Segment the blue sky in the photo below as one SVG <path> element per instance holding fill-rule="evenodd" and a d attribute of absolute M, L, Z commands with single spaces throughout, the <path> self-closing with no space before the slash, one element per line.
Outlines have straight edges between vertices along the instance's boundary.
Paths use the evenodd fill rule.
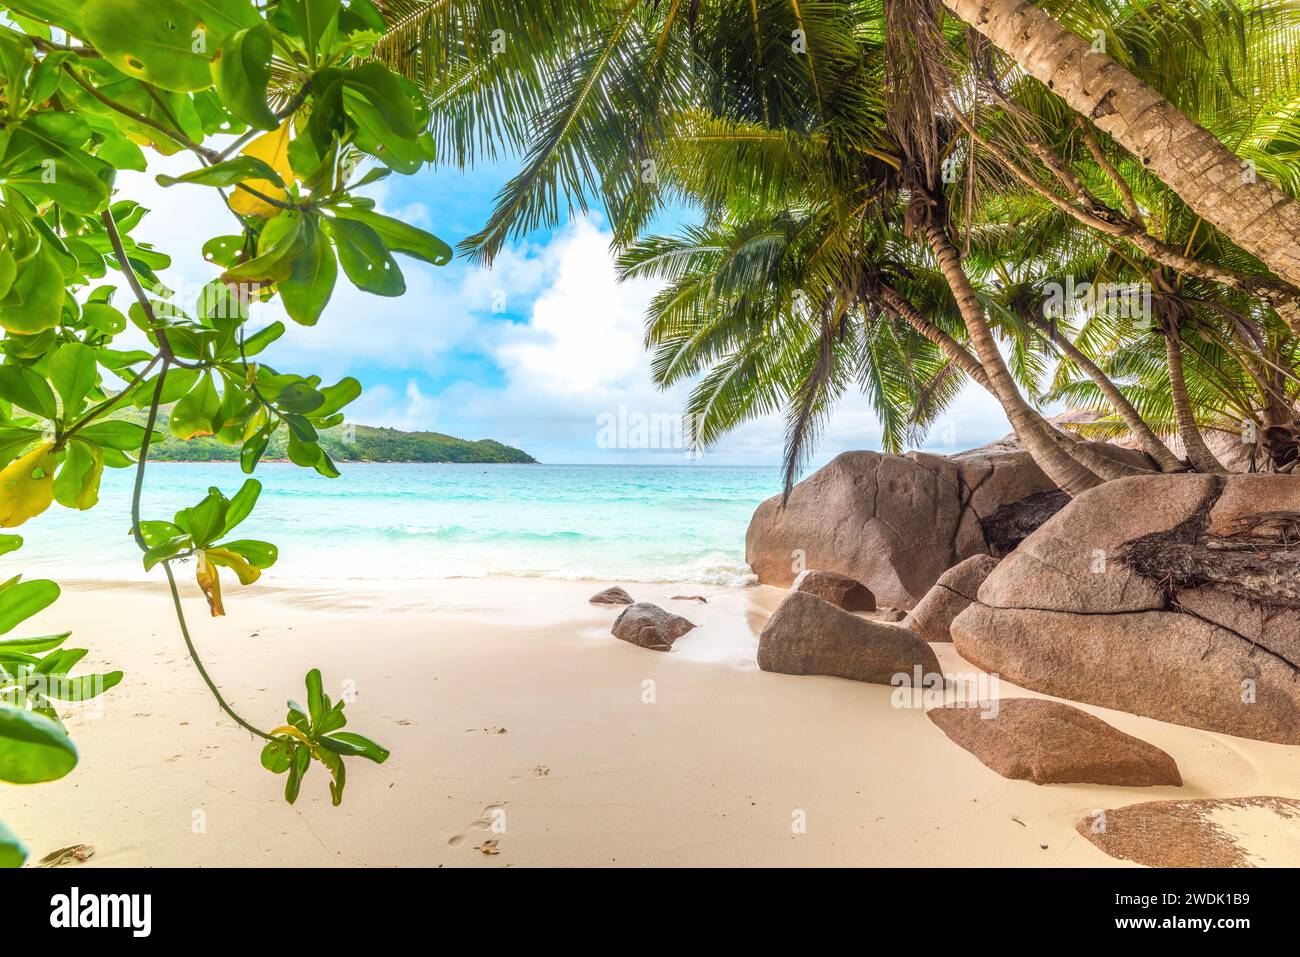
<path fill-rule="evenodd" d="M 401 258 L 408 293 L 394 300 L 356 292 L 341 275 L 331 304 L 316 328 L 295 326 L 265 354 L 266 361 L 286 371 L 321 374 L 328 382 L 349 374 L 363 382 L 364 394 L 348 411 L 361 424 L 437 431 L 472 439 L 493 438 L 525 449 L 545 463 L 681 463 L 688 460 L 681 449 L 636 449 L 608 442 L 610 419 L 632 424 L 625 436 L 635 445 L 638 416 L 664 421 L 682 410 L 686 387 L 663 393 L 654 386 L 642 342 L 644 309 L 658 287 L 646 281 L 616 282 L 604 219 L 594 214 L 525 236 L 503 251 L 490 271 L 459 257 L 441 269 Z M 481 228 L 491 211 L 495 195 L 515 170 L 503 162 L 470 170 L 431 169 L 410 177 L 392 176 L 368 190 L 383 210 L 430 230 L 452 245 Z M 175 289 L 199 288 L 214 272 L 197 254 L 203 239 L 228 230 L 228 215 L 210 189 L 186 186 L 161 189 L 148 177 L 128 173 L 118 185 L 153 211 L 135 233 L 173 255 L 174 267 L 162 277 Z M 940 452 L 982 444 L 1009 431 L 999 408 L 977 389 L 968 388 L 926 446 Z M 762 465 L 779 463 L 785 423 L 777 416 L 744 425 L 698 460 L 701 464 Z M 846 449 L 879 447 L 880 428 L 864 399 L 853 394 L 842 403 L 823 434 L 814 465 Z M 184 157 L 155 160 L 153 173 L 188 169 Z M 255 326 L 284 316 L 272 302 L 253 315 Z M 669 232 L 687 213 L 677 210 L 662 217 L 656 228 Z"/>

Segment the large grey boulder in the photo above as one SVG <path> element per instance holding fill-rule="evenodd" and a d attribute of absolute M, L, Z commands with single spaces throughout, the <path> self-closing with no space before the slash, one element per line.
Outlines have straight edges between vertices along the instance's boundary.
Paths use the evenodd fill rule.
<path fill-rule="evenodd" d="M 792 591 L 777 608 L 760 634 L 757 661 L 761 670 L 799 675 L 827 675 L 889 685 L 896 674 L 905 674 L 911 680 L 918 665 L 926 675 L 940 673 L 938 660 L 932 649 L 904 628 L 862 619 L 810 594 Z"/>
<path fill-rule="evenodd" d="M 1155 475 L 1109 482 L 1080 496 L 1027 539 L 987 577 L 974 602 L 953 621 L 951 631 L 958 653 L 979 667 L 1032 690 L 1208 730 L 1288 744 L 1300 742 L 1300 538 L 1300 476 L 1246 474 L 1225 476 Z"/>
<path fill-rule="evenodd" d="M 1014 440 L 1006 439 L 949 457 L 919 452 L 898 456 L 865 451 L 843 453 L 796 485 L 783 508 L 780 494 L 762 503 L 753 516 L 746 537 L 746 558 L 761 583 L 788 586 L 804 568 L 836 572 L 863 583 L 881 604 L 911 610 L 947 569 L 976 554 L 1003 555 L 1067 501 Z M 1151 461 L 1142 453 L 1092 442 L 1099 452 L 1148 469 Z"/>
<path fill-rule="evenodd" d="M 945 572 L 908 616 L 908 626 L 923 640 L 933 642 L 951 642 L 950 625 L 957 615 L 976 599 L 980 586 L 998 564 L 998 559 L 988 555 L 975 555 L 961 562 Z"/>

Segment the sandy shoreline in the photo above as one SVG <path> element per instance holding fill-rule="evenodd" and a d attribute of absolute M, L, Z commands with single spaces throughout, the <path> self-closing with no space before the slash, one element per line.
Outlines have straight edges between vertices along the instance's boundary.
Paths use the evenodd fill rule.
<path fill-rule="evenodd" d="M 75 583 L 52 608 L 21 626 L 22 634 L 74 630 L 68 646 L 92 649 L 81 670 L 121 668 L 127 678 L 105 697 L 102 718 L 78 713 L 68 722 L 83 759 L 63 781 L 32 787 L 0 786 L 0 816 L 28 842 L 34 860 L 67 844 L 93 844 L 97 853 L 82 866 L 890 865 L 1133 866 L 1107 856 L 1073 829 L 1094 810 L 1159 799 L 1264 795 L 1300 797 L 1300 749 L 1209 733 L 1094 707 L 1086 710 L 1174 755 L 1186 781 L 1182 788 L 1122 788 L 1006 781 L 955 745 L 919 711 L 891 707 L 891 688 L 836 679 L 765 674 L 752 665 L 756 636 L 784 591 L 659 583 L 627 586 L 637 598 L 657 602 L 701 625 L 666 655 L 614 640 L 607 630 L 618 610 L 586 603 L 606 583 L 492 578 L 430 581 L 425 587 L 344 592 L 230 588 L 227 619 L 207 619 L 200 599 L 188 604 L 195 636 L 209 669 L 237 710 L 264 728 L 281 722 L 286 697 L 301 698 L 305 670 L 319 666 L 331 694 L 354 682 L 349 724 L 394 752 L 387 764 L 352 763 L 344 806 L 331 808 L 323 770 L 313 767 L 294 808 L 281 801 L 282 780 L 259 767 L 257 744 L 218 711 L 184 653 L 164 590 L 155 586 Z M 1257 863 L 1300 864 L 1295 841 L 1260 834 Z M 937 645 L 944 671 L 971 671 L 949 645 Z M 499 841 L 495 856 L 475 850 L 486 838 Z M 705 594 L 709 603 L 670 599 L 679 594 Z M 1004 682 L 1002 696 L 1027 694 Z"/>

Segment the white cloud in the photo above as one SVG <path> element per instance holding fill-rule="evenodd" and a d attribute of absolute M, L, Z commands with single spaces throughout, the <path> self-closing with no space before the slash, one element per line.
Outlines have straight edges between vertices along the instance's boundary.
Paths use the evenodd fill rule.
<path fill-rule="evenodd" d="M 524 447 L 546 461 L 682 462 L 682 451 L 611 450 L 598 447 L 598 417 L 627 409 L 629 414 L 674 415 L 685 406 L 686 386 L 662 393 L 654 384 L 643 340 L 645 311 L 658 286 L 650 281 L 617 282 L 609 248 L 610 235 L 588 219 L 571 224 L 534 256 L 544 278 L 526 325 L 495 325 L 486 337 L 487 349 L 504 374 L 505 382 L 495 389 L 462 382 L 443 391 L 434 404 L 421 397 L 420 412 L 432 417 L 423 425 L 472 437 L 490 436 Z M 709 451 L 705 461 L 719 464 L 778 463 L 785 438 L 785 421 L 777 414 L 745 424 Z M 881 428 L 865 398 L 854 392 L 841 403 L 824 428 L 814 461 L 818 463 L 845 449 L 879 447 Z M 1004 434 L 1006 426 L 1000 410 L 981 390 L 968 391 L 955 403 L 941 441 L 951 438 L 953 448 L 967 447 Z M 389 414 L 393 421 L 411 422 L 416 404 L 396 398 Z"/>
<path fill-rule="evenodd" d="M 384 370 L 387 383 L 372 384 L 349 412 L 355 421 L 407 429 L 430 429 L 473 438 L 494 438 L 519 446 L 549 462 L 682 462 L 681 453 L 635 452 L 598 448 L 598 415 L 626 410 L 671 416 L 684 408 L 687 387 L 661 393 L 653 383 L 643 337 L 644 312 L 658 286 L 646 280 L 617 283 L 606 230 L 587 218 L 558 231 L 547 244 L 523 243 L 503 250 L 492 269 L 458 267 L 443 270 L 402 258 L 407 293 L 390 300 L 359 292 L 340 274 L 331 305 L 317 327 L 304 328 L 286 319 L 277 303 L 259 307 L 254 324 L 283 319 L 288 332 L 265 356 L 286 371 L 317 372 L 329 381 L 361 369 Z M 175 287 L 196 288 L 216 273 L 199 255 L 202 240 L 235 227 L 215 191 L 198 187 L 158 188 L 152 175 L 189 169 L 185 157 L 157 158 L 149 174 L 124 174 L 123 191 L 154 210 L 135 233 L 176 258 L 161 278 Z M 999 406 L 985 393 L 971 384 L 926 444 L 940 452 L 978 445 L 1009 431 Z M 786 424 L 779 414 L 746 424 L 709 451 L 706 462 L 725 464 L 780 462 Z M 815 464 L 844 449 L 879 447 L 881 429 L 864 397 L 852 393 L 841 403 L 822 432 Z M 368 190 L 382 210 L 436 231 L 429 209 L 420 203 L 395 204 L 383 182 Z M 501 382 L 489 386 L 460 375 L 467 355 L 486 355 L 499 370 Z M 420 381 L 451 379 L 451 383 L 433 395 L 421 388 Z"/>

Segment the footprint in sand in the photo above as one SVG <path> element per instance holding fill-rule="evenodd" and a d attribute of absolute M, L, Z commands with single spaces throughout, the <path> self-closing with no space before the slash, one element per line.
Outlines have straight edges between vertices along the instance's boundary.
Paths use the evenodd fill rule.
<path fill-rule="evenodd" d="M 447 842 L 449 846 L 458 847 L 465 843 L 467 839 L 474 836 L 471 832 L 477 831 L 482 832 L 491 831 L 496 821 L 503 821 L 506 810 L 506 804 L 492 804 L 485 807 L 480 817 L 469 825 L 464 832 L 455 834 L 449 838 Z"/>

